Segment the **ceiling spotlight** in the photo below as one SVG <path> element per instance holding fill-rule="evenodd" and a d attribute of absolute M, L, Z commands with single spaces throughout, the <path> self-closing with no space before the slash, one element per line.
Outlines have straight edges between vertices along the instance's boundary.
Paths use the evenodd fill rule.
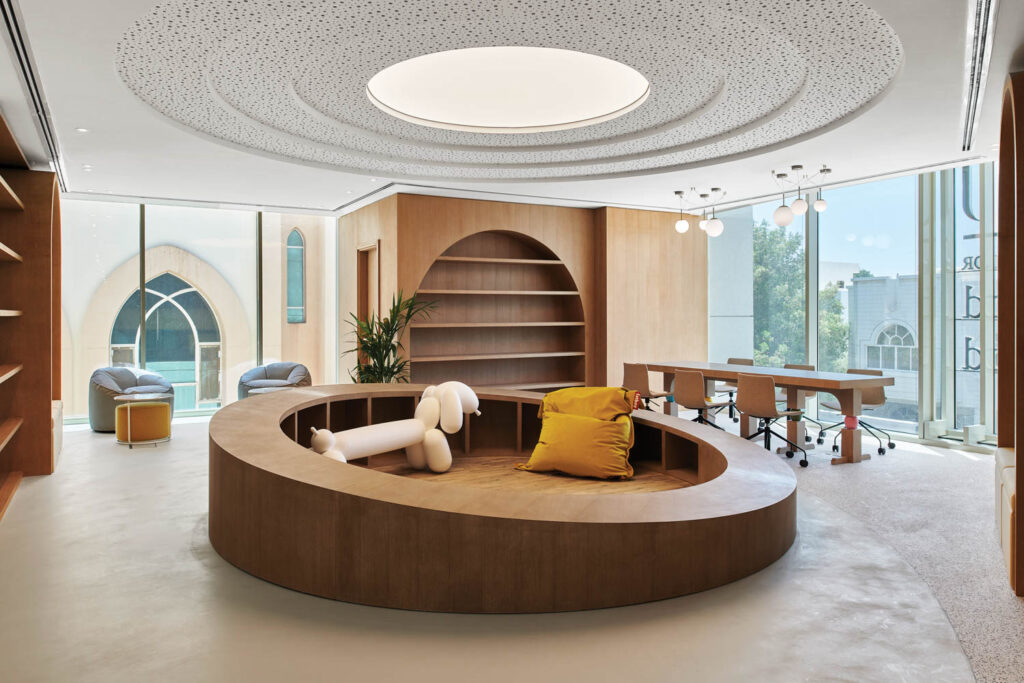
<path fill-rule="evenodd" d="M 84 134 L 89 132 L 89 129 L 82 127 L 77 127 L 79 128 L 75 128 L 75 132 Z"/>
<path fill-rule="evenodd" d="M 808 203 L 801 197 L 799 197 L 795 200 L 794 200 L 790 206 L 790 208 L 793 214 L 799 216 L 806 214 L 808 209 Z"/>

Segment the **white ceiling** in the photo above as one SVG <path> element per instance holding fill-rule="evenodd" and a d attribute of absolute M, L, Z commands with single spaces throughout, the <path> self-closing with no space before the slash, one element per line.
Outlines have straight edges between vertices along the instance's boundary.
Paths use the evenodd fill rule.
<path fill-rule="evenodd" d="M 226 5 L 226 0 L 132 0 L 20 2 L 20 19 L 57 139 L 68 192 L 73 194 L 256 206 L 294 210 L 334 211 L 397 190 L 601 205 L 675 207 L 675 188 L 722 186 L 732 201 L 763 196 L 776 190 L 768 171 L 795 163 L 832 166 L 834 183 L 993 155 L 1002 82 L 1024 38 L 1024 2 L 1000 1 L 988 82 L 973 150 L 960 151 L 967 6 L 966 0 L 761 0 L 633 0 L 629 3 L 573 2 L 578 11 L 565 12 L 561 0 L 488 3 L 492 11 L 474 18 L 475 32 L 466 32 L 466 16 L 445 16 L 446 3 L 430 1 L 264 0 Z M 505 40 L 528 25 L 515 7 L 558 9 L 535 19 L 532 44 L 576 49 L 614 58 L 640 70 L 653 84 L 648 102 L 620 118 L 586 128 L 521 136 L 497 136 L 430 129 L 386 116 L 365 99 L 365 81 L 386 65 L 417 54 Z M 1 105 L 21 141 L 34 155 L 43 150 L 26 98 L 11 97 L 10 64 L 0 64 Z M 281 22 L 281 7 L 292 6 L 291 20 Z M 246 10 L 236 16 L 225 11 L 235 5 Z M 476 5 L 459 3 L 461 14 Z M 425 15 L 423 30 L 412 30 Z"/>

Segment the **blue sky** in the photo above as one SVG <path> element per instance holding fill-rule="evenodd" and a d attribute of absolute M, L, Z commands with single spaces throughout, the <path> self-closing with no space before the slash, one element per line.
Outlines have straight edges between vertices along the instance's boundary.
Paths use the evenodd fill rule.
<path fill-rule="evenodd" d="M 819 216 L 819 253 L 821 261 L 855 262 L 877 275 L 890 276 L 917 272 L 917 176 L 907 176 L 825 191 L 823 195 L 828 203 L 828 209 Z M 753 206 L 754 222 L 766 218 L 771 224 L 772 214 L 779 201 Z M 803 230 L 802 220 L 793 222 L 789 229 Z"/>

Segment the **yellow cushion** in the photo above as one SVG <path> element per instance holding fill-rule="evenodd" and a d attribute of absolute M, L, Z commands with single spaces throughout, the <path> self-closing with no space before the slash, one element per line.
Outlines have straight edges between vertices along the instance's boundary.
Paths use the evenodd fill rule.
<path fill-rule="evenodd" d="M 637 405 L 637 392 L 618 387 L 577 387 L 564 389 L 546 394 L 540 407 L 539 416 L 543 418 L 550 413 L 557 413 L 591 417 L 601 420 L 613 420 L 622 415 L 629 415 Z"/>
<path fill-rule="evenodd" d="M 166 438 L 170 436 L 170 424 L 171 420 L 170 405 L 166 402 L 131 402 L 131 437 L 130 441 L 135 442 Z M 128 404 L 117 405 L 115 419 L 115 432 L 117 441 L 129 441 L 128 434 Z"/>
<path fill-rule="evenodd" d="M 613 420 L 603 420 L 585 416 L 551 412 L 545 415 L 538 443 L 527 465 L 517 465 L 517 469 L 538 472 L 556 471 L 575 476 L 603 478 L 627 478 L 633 476 L 633 470 L 628 461 L 629 450 L 633 443 L 633 427 L 629 414 L 620 415 Z"/>

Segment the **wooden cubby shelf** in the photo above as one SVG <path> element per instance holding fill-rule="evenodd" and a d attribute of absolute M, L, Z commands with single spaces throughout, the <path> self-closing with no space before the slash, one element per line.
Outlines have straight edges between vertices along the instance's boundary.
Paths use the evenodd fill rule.
<path fill-rule="evenodd" d="M 21 200 L 3 177 L 0 175 L 0 210 L 24 210 L 24 206 Z"/>
<path fill-rule="evenodd" d="M 448 380 L 460 380 L 472 386 L 532 390 L 545 390 L 586 384 L 586 326 L 580 288 L 564 262 L 543 244 L 523 234 L 506 231 L 486 231 L 469 235 L 451 246 L 434 261 L 419 284 L 417 294 L 426 299 L 436 298 L 437 307 L 428 318 L 409 326 L 410 380 L 433 385 Z"/>
<path fill-rule="evenodd" d="M 23 419 L 19 417 L 11 417 L 4 420 L 0 425 L 0 453 L 4 449 L 18 431 L 22 425 Z"/>
<path fill-rule="evenodd" d="M 0 384 L 13 377 L 21 371 L 23 367 L 21 364 L 0 364 Z"/>
<path fill-rule="evenodd" d="M 536 322 L 463 322 L 441 323 L 416 323 L 409 326 L 414 329 L 444 329 L 467 328 L 492 328 L 545 327 L 582 327 L 586 324 L 583 322 L 567 322 L 557 321 L 547 322 L 540 321 Z"/>
<path fill-rule="evenodd" d="M 563 265 L 563 261 L 551 259 L 506 258 L 488 257 L 441 256 L 435 261 L 444 262 L 479 263 L 502 264 L 527 265 Z"/>
<path fill-rule="evenodd" d="M 19 254 L 4 243 L 0 242 L 0 262 L 22 262 L 23 260 Z"/>
<path fill-rule="evenodd" d="M 23 315 L 22 311 L 18 310 L 4 309 L 0 309 L 0 317 L 19 317 Z"/>
<path fill-rule="evenodd" d="M 517 384 L 503 385 L 485 386 L 479 388 L 493 390 L 521 390 L 526 391 L 540 389 L 554 389 L 585 386 L 585 383 L 581 381 L 569 381 L 561 382 L 554 381 L 550 382 L 524 383 Z"/>
<path fill-rule="evenodd" d="M 421 289 L 418 294 L 443 295 L 463 295 L 482 296 L 487 295 L 510 296 L 579 296 L 579 291 L 546 291 L 524 290 L 457 290 L 453 289 L 447 290 L 433 290 Z"/>
<path fill-rule="evenodd" d="M 580 357 L 586 354 L 581 351 L 559 351 L 554 352 L 514 353 L 474 354 L 443 356 L 430 356 L 414 357 L 410 360 L 415 363 L 438 362 L 451 362 L 485 360 L 519 359 L 538 358 L 573 357 Z"/>

